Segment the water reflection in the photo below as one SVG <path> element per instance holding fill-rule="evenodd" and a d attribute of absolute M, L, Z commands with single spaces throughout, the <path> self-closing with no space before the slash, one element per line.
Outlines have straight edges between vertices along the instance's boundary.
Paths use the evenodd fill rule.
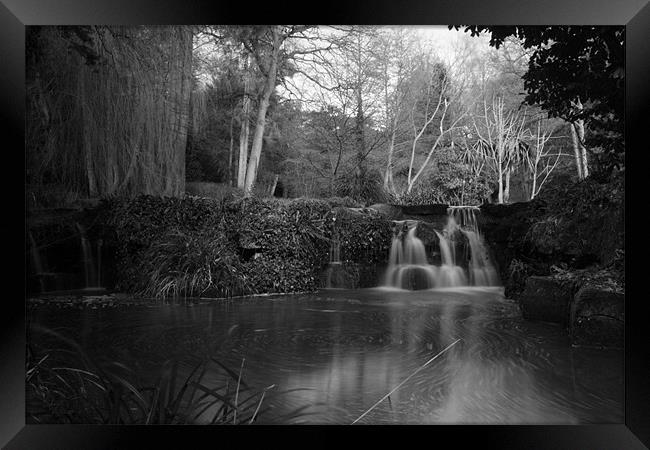
<path fill-rule="evenodd" d="M 504 300 L 499 289 L 470 289 L 408 292 L 392 289 L 375 289 L 348 291 L 328 291 L 312 295 L 279 296 L 186 306 L 165 306 L 132 310 L 36 311 L 31 319 L 47 326 L 64 327 L 77 336 L 90 353 L 137 364 L 143 374 L 154 373 L 164 359 L 192 354 L 214 356 L 237 370 L 245 357 L 243 376 L 250 385 L 262 388 L 275 383 L 277 391 L 305 388 L 288 394 L 269 395 L 265 403 L 274 408 L 261 418 L 262 422 L 285 423 L 284 415 L 305 404 L 311 414 L 288 422 L 331 423 L 351 423 L 391 390 L 454 340 L 462 339 L 365 416 L 359 423 L 622 423 L 623 363 L 621 352 L 570 348 L 565 333 L 557 326 L 522 321 L 515 304 Z"/>

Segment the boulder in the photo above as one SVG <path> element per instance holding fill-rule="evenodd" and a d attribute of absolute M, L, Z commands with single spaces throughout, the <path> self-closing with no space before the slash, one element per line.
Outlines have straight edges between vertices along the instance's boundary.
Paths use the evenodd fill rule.
<path fill-rule="evenodd" d="M 585 285 L 577 292 L 571 305 L 569 331 L 572 344 L 577 345 L 605 347 L 615 347 L 622 348 L 624 341 L 624 293 L 605 288 L 589 285 Z"/>
<path fill-rule="evenodd" d="M 525 287 L 523 292 L 519 298 L 519 302 L 522 314 L 524 319 L 558 323 L 564 325 L 568 325 L 569 313 L 569 308 L 573 298 L 574 290 L 571 284 L 562 281 L 552 277 L 532 276 L 527 279 Z"/>

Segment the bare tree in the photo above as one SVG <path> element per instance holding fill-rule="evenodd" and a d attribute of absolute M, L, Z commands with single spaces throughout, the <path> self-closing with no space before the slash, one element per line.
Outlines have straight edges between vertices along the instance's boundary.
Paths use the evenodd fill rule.
<path fill-rule="evenodd" d="M 554 132 L 553 128 L 545 130 L 542 126 L 542 120 L 538 120 L 535 132 L 531 134 L 530 144 L 529 149 L 524 155 L 527 167 L 531 175 L 531 181 L 530 200 L 534 199 L 538 194 L 542 187 L 558 164 L 561 157 L 565 155 L 560 152 L 553 154 L 551 150 L 546 147 Z"/>
<path fill-rule="evenodd" d="M 432 157 L 441 144 L 442 140 L 454 130 L 465 115 L 463 111 L 450 120 L 449 116 L 453 102 L 458 101 L 447 73 L 441 70 L 439 65 L 428 70 L 425 79 L 423 104 L 416 101 L 411 106 L 411 120 L 413 135 L 411 142 L 411 153 L 408 171 L 406 193 L 410 193 L 418 180 L 429 164 Z M 416 168 L 416 154 L 420 141 L 425 133 L 436 132 L 434 140 L 428 147 L 424 161 Z M 417 111 L 419 106 L 423 107 L 421 111 Z M 438 94 L 434 93 L 437 88 Z"/>
<path fill-rule="evenodd" d="M 412 78 L 418 66 L 422 60 L 422 54 L 415 51 L 415 37 L 410 29 L 399 28 L 387 30 L 381 38 L 382 45 L 380 49 L 379 58 L 381 62 L 381 77 L 383 94 L 384 124 L 384 130 L 387 144 L 383 186 L 386 191 L 395 194 L 396 190 L 393 177 L 395 149 L 398 145 L 397 139 L 402 140 L 407 132 L 406 119 L 409 101 L 411 96 Z"/>
<path fill-rule="evenodd" d="M 492 170 L 498 184 L 498 202 L 503 203 L 507 200 L 506 196 L 507 178 L 519 156 L 524 132 L 525 116 L 517 111 L 507 111 L 502 97 L 493 96 L 489 107 L 485 98 L 483 102 L 484 116 L 475 117 L 474 128 L 479 138 L 480 143 L 476 148 Z"/>

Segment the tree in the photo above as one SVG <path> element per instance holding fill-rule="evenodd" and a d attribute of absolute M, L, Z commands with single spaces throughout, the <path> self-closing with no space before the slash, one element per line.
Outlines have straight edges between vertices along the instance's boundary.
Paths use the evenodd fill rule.
<path fill-rule="evenodd" d="M 559 151 L 554 154 L 546 145 L 552 137 L 554 132 L 553 128 L 545 129 L 541 119 L 537 121 L 534 133 L 530 137 L 530 144 L 527 151 L 523 154 L 531 177 L 530 201 L 535 198 L 551 174 L 557 166 L 563 154 Z"/>
<path fill-rule="evenodd" d="M 455 118 L 450 117 L 452 103 L 458 99 L 444 65 L 437 63 L 423 66 L 420 73 L 420 82 L 410 112 L 410 117 L 413 134 L 411 142 L 411 152 L 406 183 L 406 193 L 410 193 L 420 177 L 427 168 L 432 157 L 443 141 L 456 127 L 459 121 L 464 117 L 464 113 L 457 114 Z M 416 155 L 420 141 L 428 134 L 430 138 L 426 144 L 425 159 L 416 167 Z"/>
<path fill-rule="evenodd" d="M 492 170 L 493 174 L 496 178 L 498 186 L 498 203 L 508 202 L 509 190 L 509 179 L 516 162 L 520 158 L 521 144 L 523 139 L 525 116 L 515 111 L 507 111 L 502 98 L 494 96 L 489 107 L 485 98 L 483 103 L 484 111 L 483 116 L 475 118 L 474 128 L 479 139 L 476 149 Z"/>
<path fill-rule="evenodd" d="M 37 185 L 57 186 L 70 192 L 91 197 L 146 194 L 180 196 L 184 194 L 185 164 L 193 59 L 192 55 L 193 29 L 185 26 L 156 27 L 85 26 L 81 27 L 33 27 L 28 32 L 29 50 L 27 69 L 28 111 L 27 127 L 28 181 Z"/>
<path fill-rule="evenodd" d="M 423 54 L 415 49 L 415 37 L 412 31 L 402 28 L 389 29 L 380 37 L 382 45 L 379 50 L 379 59 L 381 63 L 381 79 L 383 95 L 383 104 L 385 120 L 384 125 L 387 146 L 386 153 L 386 163 L 384 171 L 383 186 L 386 191 L 394 195 L 397 194 L 393 176 L 394 168 L 394 157 L 397 147 L 409 131 L 406 125 L 407 104 L 412 98 L 411 90 L 414 86 L 411 82 L 419 64 L 425 59 Z"/>
<path fill-rule="evenodd" d="M 523 42 L 524 47 L 533 50 L 524 79 L 524 85 L 527 91 L 525 102 L 531 105 L 537 104 L 547 111 L 551 117 L 560 117 L 574 125 L 577 166 L 581 177 L 587 176 L 587 151 L 593 156 L 600 174 L 607 175 L 613 168 L 624 168 L 624 50 L 625 36 L 624 27 L 614 26 L 469 26 L 464 29 L 474 36 L 484 32 L 491 33 L 490 44 L 498 48 L 508 36 L 515 36 Z"/>

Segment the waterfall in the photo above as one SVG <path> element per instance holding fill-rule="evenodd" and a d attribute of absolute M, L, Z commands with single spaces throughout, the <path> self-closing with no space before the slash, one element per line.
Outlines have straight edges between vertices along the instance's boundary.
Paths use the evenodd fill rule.
<path fill-rule="evenodd" d="M 85 288 L 95 288 L 100 287 L 100 278 L 99 271 L 101 268 L 101 254 L 102 242 L 100 239 L 97 243 L 97 264 L 95 264 L 91 244 L 82 225 L 78 223 L 76 225 L 80 233 L 81 237 L 82 260 L 84 269 L 85 283 Z"/>
<path fill-rule="evenodd" d="M 333 233 L 332 240 L 330 246 L 330 264 L 340 264 L 340 241 L 337 229 Z"/>
<path fill-rule="evenodd" d="M 344 288 L 349 287 L 349 281 L 345 269 L 340 260 L 340 240 L 337 228 L 335 225 L 332 235 L 332 239 L 330 245 L 330 259 L 326 274 L 326 288 L 331 289 Z"/>
<path fill-rule="evenodd" d="M 417 236 L 418 221 L 394 221 L 394 232 L 384 284 L 387 286 L 405 289 L 425 289 L 447 287 L 474 286 L 490 286 L 499 285 L 498 275 L 490 259 L 488 249 L 479 231 L 476 216 L 479 207 L 456 206 L 448 208 L 447 222 L 443 230 L 434 230 L 437 238 L 440 255 L 440 265 L 431 264 L 427 257 L 424 243 Z M 464 244 L 467 251 L 459 256 L 457 249 Z"/>
<path fill-rule="evenodd" d="M 45 272 L 40 253 L 39 252 L 38 247 L 32 233 L 29 231 L 30 248 L 32 259 L 34 266 L 34 272 L 39 282 L 40 292 L 45 292 L 45 285 L 43 275 Z"/>

